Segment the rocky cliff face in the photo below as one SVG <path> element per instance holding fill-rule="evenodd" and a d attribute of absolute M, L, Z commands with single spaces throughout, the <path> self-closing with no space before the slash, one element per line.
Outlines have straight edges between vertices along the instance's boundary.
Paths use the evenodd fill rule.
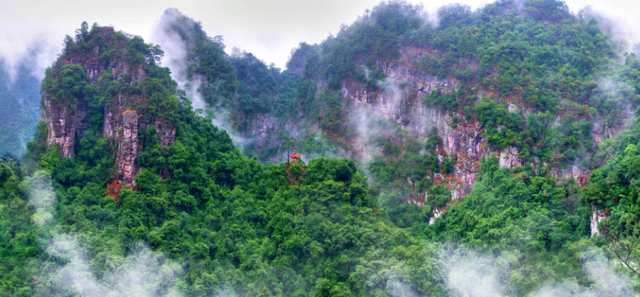
<path fill-rule="evenodd" d="M 423 72 L 413 64 L 413 60 L 419 60 L 423 56 L 431 53 L 426 50 L 410 48 L 404 51 L 398 63 L 377 63 L 378 70 L 385 73 L 386 79 L 377 92 L 370 92 L 361 82 L 345 81 L 342 88 L 342 95 L 349 100 L 353 100 L 358 104 L 372 106 L 376 114 L 394 122 L 417 137 L 424 138 L 433 126 L 443 140 L 442 150 L 444 154 L 455 160 L 455 171 L 448 185 L 452 189 L 453 199 L 458 199 L 468 194 L 476 181 L 480 158 L 488 154 L 485 136 L 478 122 L 463 122 L 454 124 L 451 117 L 460 115 L 425 107 L 421 100 L 433 91 L 438 89 L 446 93 L 454 92 L 458 82 L 453 79 L 440 79 L 434 76 Z M 363 147 L 361 153 L 355 152 L 357 156 L 362 156 L 375 151 L 375 149 Z M 514 166 L 519 162 L 508 158 L 504 165 L 510 165 Z M 353 142 L 362 142 L 367 139 L 361 139 Z M 362 133 L 359 137 L 366 138 Z"/>
<path fill-rule="evenodd" d="M 104 104 L 103 115 L 102 136 L 111 138 L 117 145 L 116 166 L 119 176 L 118 180 L 123 183 L 133 184 L 136 175 L 140 170 L 137 164 L 137 158 L 141 148 L 138 138 L 138 131 L 140 127 L 148 128 L 153 121 L 162 146 L 170 146 L 175 140 L 176 129 L 166 121 L 155 119 L 150 119 L 146 114 L 146 109 L 148 96 L 124 91 L 120 91 L 114 99 Z M 126 76 L 130 84 L 144 81 L 146 77 L 145 69 L 140 65 L 132 67 L 125 55 L 126 43 L 118 39 L 112 27 L 101 27 L 92 32 L 92 38 L 102 38 L 108 46 L 102 47 L 96 46 L 93 50 L 81 52 L 65 52 L 59 59 L 57 63 L 64 65 L 78 64 L 84 71 L 89 84 L 95 85 L 99 83 L 99 78 L 104 72 L 109 70 L 116 81 Z M 59 146 L 61 150 L 61 157 L 74 157 L 74 148 L 76 141 L 83 138 L 92 123 L 90 118 L 87 114 L 87 100 L 82 98 L 75 100 L 64 100 L 54 103 L 51 99 L 53 95 L 43 91 L 43 107 L 42 119 L 48 126 L 47 144 Z M 103 58 L 104 51 L 111 51 L 112 59 L 106 64 Z"/>
<path fill-rule="evenodd" d="M 55 145 L 59 147 L 61 151 L 61 157 L 72 157 L 74 154 L 74 148 L 76 136 L 76 112 L 73 108 L 73 106 L 52 104 L 50 94 L 45 93 L 43 96 L 43 100 L 44 108 L 41 120 L 47 123 L 48 128 L 47 143 L 49 145 Z"/>
<path fill-rule="evenodd" d="M 123 119 L 121 134 L 117 136 L 119 140 L 118 147 L 118 151 L 116 160 L 118 172 L 120 173 L 120 181 L 127 183 L 134 183 L 135 176 L 138 172 L 138 168 L 136 163 L 138 154 L 140 147 L 138 137 L 138 113 L 134 110 L 128 110 L 122 113 L 122 121 Z"/>
<path fill-rule="evenodd" d="M 242 136 L 247 138 L 256 137 L 254 145 L 260 150 L 271 138 L 276 136 L 282 127 L 279 121 L 274 117 L 267 114 L 259 114 L 248 121 L 248 126 L 246 130 L 242 134 Z"/>
<path fill-rule="evenodd" d="M 439 134 L 443 141 L 443 149 L 447 156 L 455 160 L 454 183 L 450 185 L 452 189 L 452 199 L 459 199 L 470 193 L 472 185 L 476 182 L 480 159 L 487 154 L 487 148 L 485 136 L 480 128 L 478 123 L 459 123 L 454 127 L 451 120 L 451 114 L 440 111 L 436 109 L 428 108 L 424 114 L 424 124 L 420 127 L 436 127 Z"/>
<path fill-rule="evenodd" d="M 420 100 L 437 88 L 446 94 L 456 90 L 458 84 L 455 79 L 441 79 L 421 71 L 414 63 L 426 55 L 436 54 L 425 49 L 405 48 L 398 62 L 392 63 L 376 63 L 378 70 L 384 72 L 386 78 L 377 91 L 368 90 L 363 83 L 349 80 L 343 82 L 341 93 L 348 100 L 353 100 L 356 104 L 372 107 L 377 116 L 383 117 L 394 122 L 413 135 L 421 138 L 426 137 L 429 130 L 433 127 L 437 128 L 437 132 L 443 141 L 442 149 L 445 155 L 453 159 L 456 167 L 452 178 L 447 179 L 454 199 L 460 199 L 470 192 L 477 179 L 477 172 L 481 158 L 493 155 L 498 157 L 500 167 L 513 167 L 525 165 L 525 161 L 516 147 L 508 147 L 501 151 L 491 151 L 488 147 L 484 130 L 479 122 L 464 120 L 465 116 L 454 112 L 446 112 L 433 108 L 426 107 Z M 558 178 L 566 180 L 573 178 L 581 188 L 588 183 L 590 171 L 577 165 L 566 169 L 556 168 L 547 168 Z M 602 140 L 613 137 L 625 127 L 603 127 L 600 122 L 594 121 L 593 128 L 594 145 L 597 146 Z M 525 117 L 532 112 L 521 107 L 507 99 L 506 103 L 510 112 L 516 112 Z M 362 145 L 354 147 L 356 156 L 361 157 L 377 151 L 373 148 Z M 360 138 L 351 143 L 366 142 L 367 134 L 359 133 Z M 479 99 L 487 94 L 478 88 L 477 93 Z M 473 61 L 465 61 L 472 68 L 478 65 Z M 632 119 L 630 110 L 624 118 Z M 536 164 L 534 159 L 534 166 L 549 167 L 544 164 Z M 458 121 L 453 122 L 454 116 Z"/>
<path fill-rule="evenodd" d="M 594 207 L 593 210 L 590 226 L 591 232 L 591 236 L 597 235 L 601 234 L 599 229 L 597 225 L 608 217 L 608 214 L 604 211 L 598 209 L 598 208 Z"/>
<path fill-rule="evenodd" d="M 427 50 L 413 49 L 406 49 L 398 63 L 380 62 L 376 63 L 377 70 L 384 73 L 386 77 L 385 81 L 378 86 L 379 90 L 369 92 L 362 82 L 348 81 L 343 82 L 342 95 L 347 99 L 353 100 L 357 103 L 374 105 L 378 114 L 406 128 L 417 136 L 425 136 L 429 128 L 423 121 L 425 112 L 421 99 L 428 94 L 437 89 L 450 93 L 455 90 L 457 83 L 454 79 L 441 79 L 423 72 L 413 65 L 413 61 L 427 54 Z"/>

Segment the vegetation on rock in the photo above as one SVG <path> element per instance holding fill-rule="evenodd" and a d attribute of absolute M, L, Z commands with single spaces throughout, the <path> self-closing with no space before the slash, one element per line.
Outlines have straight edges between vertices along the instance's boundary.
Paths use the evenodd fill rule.
<path fill-rule="evenodd" d="M 592 16 L 571 14 L 563 2 L 552 0 L 498 1 L 475 11 L 460 5 L 445 6 L 438 12 L 439 24 L 435 27 L 418 7 L 402 2 L 384 2 L 318 45 L 301 44 L 293 53 L 285 71 L 238 50 L 227 56 L 221 37 L 209 38 L 198 23 L 177 13 L 168 27 L 186 46 L 186 78 L 196 83 L 210 111 L 229 110 L 234 130 L 248 136 L 258 131 L 277 141 L 236 148 L 229 134 L 212 124 L 213 115 L 196 111 L 167 68 L 158 65 L 164 51 L 138 37 L 83 23 L 74 37 L 67 36 L 63 53 L 47 72 L 41 86 L 44 116 L 24 157 L 0 159 L 0 296 L 59 296 L 124 294 L 119 276 L 134 271 L 157 296 L 178 293 L 190 296 L 462 296 L 478 289 L 494 295 L 527 296 L 558 290 L 558 294 L 630 296 L 640 285 L 638 238 L 640 149 L 635 111 L 640 93 L 640 60 L 636 53 L 622 53 L 622 45 L 602 31 Z M 359 114 L 378 130 L 364 138 L 353 112 L 367 103 L 373 106 L 390 92 L 400 97 L 400 112 L 374 117 L 369 109 Z M 447 133 L 456 133 L 483 155 L 472 161 L 463 149 L 451 150 Z M 325 156 L 294 163 L 264 161 L 295 149 L 304 156 Z M 443 120 L 429 128 L 421 121 L 426 109 Z M 473 186 L 464 198 L 460 190 L 463 169 Z M 428 78 L 435 86 L 413 86 L 408 77 Z M 368 92 L 361 101 L 346 99 L 351 89 Z M 75 126 L 69 131 L 52 119 L 71 119 Z M 276 127 L 266 132 L 255 127 L 258 120 Z M 595 278 L 590 263 L 597 263 L 601 273 Z M 31 83 L 19 81 L 27 94 Z M 128 183 L 123 168 L 134 173 Z M 329 158 L 341 154 L 357 159 Z M 617 286 L 602 285 L 611 279 Z"/>

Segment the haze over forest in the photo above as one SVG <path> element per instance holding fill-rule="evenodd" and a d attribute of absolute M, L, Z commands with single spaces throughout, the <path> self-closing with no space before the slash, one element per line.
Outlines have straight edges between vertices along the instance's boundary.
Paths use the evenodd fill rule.
<path fill-rule="evenodd" d="M 0 50 L 0 296 L 635 296 L 640 294 L 640 140 L 640 23 L 633 13 L 640 8 L 638 3 L 541 0 L 506 0 L 469 2 L 417 4 L 409 1 L 300 3 L 296 1 L 185 2 L 121 3 L 96 4 L 7 2 L 0 5 L 3 25 Z"/>

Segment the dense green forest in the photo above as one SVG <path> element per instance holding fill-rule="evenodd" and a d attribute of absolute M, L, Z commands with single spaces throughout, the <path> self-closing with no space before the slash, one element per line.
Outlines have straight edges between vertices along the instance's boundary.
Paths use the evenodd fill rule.
<path fill-rule="evenodd" d="M 23 156 L 4 156 L 0 161 L 0 296 L 628 296 L 640 292 L 640 225 L 640 138 L 635 111 L 640 97 L 640 59 L 637 53 L 624 53 L 625 45 L 601 30 L 593 16 L 571 13 L 563 2 L 552 0 L 497 1 L 474 11 L 460 4 L 441 7 L 437 26 L 425 18 L 421 7 L 401 2 L 384 2 L 318 45 L 301 44 L 293 52 L 285 70 L 266 64 L 251 53 L 235 50 L 228 56 L 221 37 L 208 37 L 199 23 L 174 11 L 167 28 L 186 45 L 185 77 L 198 86 L 208 110 L 199 111 L 171 77 L 171 69 L 159 65 L 164 51 L 136 36 L 85 23 L 64 41 L 64 50 L 39 85 L 22 67 L 11 87 L 0 86 L 0 101 L 30 113 L 0 113 L 1 131 L 36 131 Z M 432 127 L 425 137 L 417 137 L 389 119 L 375 119 L 382 132 L 367 141 L 379 151 L 366 159 L 335 158 L 339 150 L 349 151 L 358 131 L 349 117 L 356 104 L 341 95 L 344 81 L 357 81 L 374 94 L 384 88 L 385 72 L 376 65 L 399 60 L 407 48 L 421 48 L 431 53 L 411 62 L 413 67 L 440 79 L 456 79 L 455 91 L 436 90 L 417 100 L 423 107 L 452 113 L 451 127 L 477 121 L 489 151 L 516 147 L 525 166 L 500 166 L 499 154 L 488 153 L 479 160 L 476 182 L 469 194 L 452 201 L 453 188 L 435 176 L 451 178 L 459 161 L 457 155 L 443 155 L 443 133 Z M 16 107 L 39 91 L 43 97 L 39 107 L 47 109 L 45 120 L 59 107 L 88 123 L 75 130 L 70 157 L 62 154 L 70 148 L 50 143 L 51 135 L 65 130 L 49 122 L 40 122 L 36 128 L 13 129 L 19 121 L 35 127 L 34 106 Z M 277 140 L 257 148 L 251 142 L 237 148 L 229 135 L 248 132 L 258 116 L 273 118 L 281 127 L 273 136 Z M 586 185 L 551 172 L 574 166 L 589 169 L 591 175 Z M 297 162 L 263 162 L 293 148 L 312 158 Z M 18 153 L 20 138 L 3 132 L 0 153 Z M 626 128 L 614 138 L 596 139 L 594 125 Z M 225 131 L 211 123 L 223 111 L 230 113 L 233 131 Z M 122 168 L 135 155 L 134 183 L 123 182 Z M 292 138 L 285 125 L 298 125 L 300 139 Z M 509 110 L 513 102 L 528 113 Z M 409 202 L 416 197 L 425 197 L 423 204 Z"/>
<path fill-rule="evenodd" d="M 318 118 L 324 131 L 338 141 L 353 138 L 356 130 L 349 122 L 350 101 L 337 103 L 330 96 L 316 95 L 316 81 L 326 82 L 328 90 L 339 91 L 344 80 L 359 81 L 374 93 L 386 79 L 376 66 L 382 62 L 396 61 L 405 48 L 425 48 L 433 52 L 412 63 L 423 71 L 438 77 L 455 79 L 458 83 L 456 92 L 436 90 L 421 99 L 425 106 L 459 114 L 452 118 L 453 124 L 472 120 L 481 124 L 490 150 L 498 151 L 515 147 L 526 164 L 546 164 L 556 168 L 581 167 L 592 169 L 600 166 L 602 158 L 597 157 L 598 146 L 594 134 L 596 123 L 604 127 L 620 126 L 636 108 L 640 97 L 640 82 L 637 53 L 624 53 L 622 43 L 609 37 L 600 29 L 595 18 L 587 14 L 572 15 L 562 1 L 524 1 L 522 8 L 519 2 L 499 1 L 489 4 L 475 12 L 463 5 L 448 5 L 439 10 L 439 22 L 437 28 L 424 21 L 419 8 L 402 2 L 393 2 L 376 7 L 358 21 L 316 46 L 301 45 L 297 55 L 308 57 L 298 88 L 299 106 L 313 118 Z M 429 152 L 428 138 L 414 138 L 409 134 L 396 131 L 373 140 L 383 148 L 383 154 L 375 158 L 371 172 L 379 188 L 405 196 L 400 201 L 406 200 L 416 193 L 415 187 L 401 181 L 409 178 L 422 181 L 421 187 L 438 191 L 428 173 L 449 173 L 447 159 L 434 162 L 436 154 Z M 519 107 L 514 111 L 508 107 L 513 102 Z M 431 158 L 418 153 L 426 149 Z M 439 204 L 436 197 L 431 203 Z"/>
<path fill-rule="evenodd" d="M 177 76 L 185 79 L 185 88 L 197 88 L 197 92 L 206 105 L 206 112 L 213 114 L 232 136 L 249 139 L 252 137 L 251 125 L 255 123 L 255 117 L 261 115 L 271 115 L 280 126 L 284 127 L 288 119 L 295 115 L 298 103 L 296 96 L 297 82 L 300 75 L 287 69 L 283 70 L 267 64 L 250 53 L 234 48 L 230 56 L 224 52 L 226 47 L 221 36 L 210 37 L 204 32 L 200 23 L 184 15 L 176 9 L 167 9 L 160 23 L 160 32 L 169 42 L 183 45 L 184 51 L 177 55 L 185 58 L 174 61 L 181 69 Z M 236 142 L 247 155 L 257 155 L 261 163 L 274 158 L 280 147 L 280 141 L 271 141 L 258 149 L 252 140 Z M 284 128 L 277 132 L 276 140 L 288 136 Z"/>

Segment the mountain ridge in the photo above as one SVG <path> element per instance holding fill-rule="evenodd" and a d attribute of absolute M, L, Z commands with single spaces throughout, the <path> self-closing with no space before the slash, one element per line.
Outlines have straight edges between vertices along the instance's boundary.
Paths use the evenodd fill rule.
<path fill-rule="evenodd" d="M 637 177 L 640 173 L 636 112 L 640 91 L 640 60 L 636 53 L 623 53 L 621 44 L 604 33 L 593 17 L 571 14 L 563 2 L 552 0 L 498 1 L 474 11 L 459 4 L 441 8 L 438 27 L 424 17 L 421 7 L 396 1 L 380 3 L 356 22 L 318 44 L 299 44 L 284 71 L 238 49 L 227 55 L 222 37 L 209 37 L 199 23 L 170 8 L 158 26 L 169 46 L 148 44 L 142 38 L 84 22 L 73 37 L 65 37 L 65 50 L 47 71 L 42 84 L 43 117 L 25 157 L 0 159 L 0 231 L 0 261 L 0 296 L 131 295 L 130 287 L 153 296 L 442 296 L 544 296 L 550 294 L 573 296 L 633 296 L 640 286 L 640 277 L 633 268 L 640 255 L 633 243 L 638 241 Z M 304 157 L 299 163 L 284 162 L 293 149 Z M 170 69 L 159 65 L 166 48 Z"/>

